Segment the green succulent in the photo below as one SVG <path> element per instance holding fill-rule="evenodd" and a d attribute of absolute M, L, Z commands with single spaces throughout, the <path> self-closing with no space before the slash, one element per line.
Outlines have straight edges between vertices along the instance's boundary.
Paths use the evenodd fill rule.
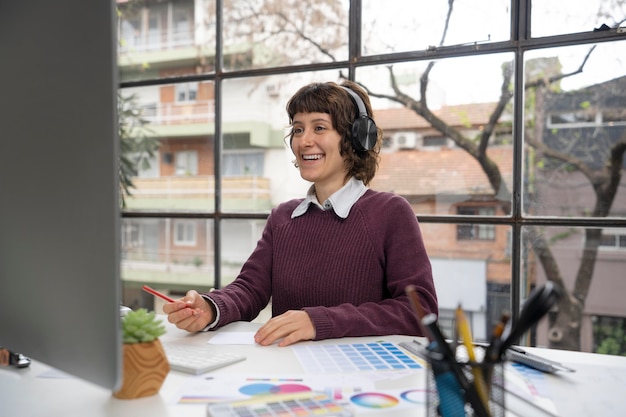
<path fill-rule="evenodd" d="M 123 343 L 127 344 L 151 342 L 155 340 L 166 332 L 165 326 L 163 325 L 161 320 L 157 319 L 154 311 L 148 312 L 145 308 L 141 308 L 134 311 L 129 311 L 122 319 Z"/>

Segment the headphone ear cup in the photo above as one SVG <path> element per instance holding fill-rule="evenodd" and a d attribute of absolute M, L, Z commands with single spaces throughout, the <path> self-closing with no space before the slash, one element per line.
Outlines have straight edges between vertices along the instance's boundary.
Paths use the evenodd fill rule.
<path fill-rule="evenodd" d="M 352 127 L 352 144 L 355 149 L 362 152 L 370 150 L 374 147 L 377 141 L 378 132 L 374 121 L 369 116 L 361 115 L 356 119 L 354 121 Z"/>

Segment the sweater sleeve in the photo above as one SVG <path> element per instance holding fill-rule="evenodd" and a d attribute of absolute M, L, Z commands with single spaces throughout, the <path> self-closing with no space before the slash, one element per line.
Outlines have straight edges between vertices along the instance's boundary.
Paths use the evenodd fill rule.
<path fill-rule="evenodd" d="M 427 255 L 418 222 L 411 206 L 404 198 L 388 193 L 374 193 L 375 198 L 364 198 L 363 204 L 354 205 L 355 212 L 351 214 L 362 216 L 370 237 L 371 244 L 383 267 L 384 281 L 386 298 L 378 302 L 367 302 L 360 305 L 342 304 L 332 307 L 310 307 L 304 308 L 310 316 L 316 329 L 316 340 L 352 336 L 400 334 L 423 336 L 409 300 L 406 294 L 406 286 L 411 285 L 415 286 L 423 308 L 426 313 L 438 313 L 438 307 L 430 261 Z"/>

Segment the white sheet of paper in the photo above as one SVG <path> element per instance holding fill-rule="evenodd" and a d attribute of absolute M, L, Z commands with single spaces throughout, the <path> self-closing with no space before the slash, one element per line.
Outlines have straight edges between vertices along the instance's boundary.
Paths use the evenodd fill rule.
<path fill-rule="evenodd" d="M 214 335 L 208 342 L 210 344 L 215 344 L 219 345 L 223 344 L 244 345 L 250 345 L 255 344 L 254 337 L 255 332 L 221 332 Z"/>

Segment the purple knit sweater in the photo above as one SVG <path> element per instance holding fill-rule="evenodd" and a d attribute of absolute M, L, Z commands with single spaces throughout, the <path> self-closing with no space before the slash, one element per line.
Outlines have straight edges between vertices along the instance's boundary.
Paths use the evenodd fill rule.
<path fill-rule="evenodd" d="M 369 189 L 353 206 L 348 217 L 342 220 L 333 210 L 323 211 L 313 204 L 304 215 L 291 219 L 291 213 L 303 199 L 291 200 L 280 205 L 271 212 L 260 240 L 235 281 L 221 289 L 204 294 L 215 302 L 220 311 L 220 318 L 216 328 L 238 320 L 251 321 L 272 299 L 272 317 L 290 310 L 305 310 L 310 316 L 316 331 L 315 340 L 352 336 L 388 335 L 393 334 L 420 335 L 418 324 L 405 291 L 409 284 L 415 285 L 425 312 L 439 313 L 430 263 L 424 245 L 416 216 L 406 200 L 392 193 L 378 192 Z"/>

